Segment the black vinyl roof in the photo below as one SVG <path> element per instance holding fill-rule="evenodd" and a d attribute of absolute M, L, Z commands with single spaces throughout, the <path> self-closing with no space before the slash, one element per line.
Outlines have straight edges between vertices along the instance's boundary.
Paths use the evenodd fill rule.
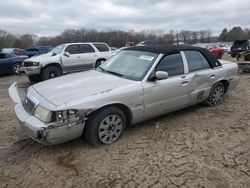
<path fill-rule="evenodd" d="M 181 51 L 198 51 L 203 54 L 206 59 L 207 59 L 209 63 L 212 68 L 219 66 L 221 66 L 221 64 L 218 59 L 211 55 L 209 51 L 207 49 L 193 46 L 177 45 L 151 45 L 149 46 L 140 46 L 132 47 L 124 49 L 124 50 L 128 50 L 145 51 L 155 53 L 168 55 L 171 54 L 178 53 Z"/>

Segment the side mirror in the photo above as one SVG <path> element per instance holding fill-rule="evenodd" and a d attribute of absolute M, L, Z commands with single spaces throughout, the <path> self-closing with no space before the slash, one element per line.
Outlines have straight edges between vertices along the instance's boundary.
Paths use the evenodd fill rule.
<path fill-rule="evenodd" d="M 168 77 L 168 73 L 164 71 L 158 71 L 154 73 L 149 77 L 149 81 L 162 80 L 169 78 Z"/>
<path fill-rule="evenodd" d="M 70 53 L 68 52 L 64 52 L 64 56 L 69 57 L 70 57 Z"/>
<path fill-rule="evenodd" d="M 168 77 L 168 73 L 164 71 L 157 71 L 156 74 L 156 78 L 159 80 L 167 79 Z"/>

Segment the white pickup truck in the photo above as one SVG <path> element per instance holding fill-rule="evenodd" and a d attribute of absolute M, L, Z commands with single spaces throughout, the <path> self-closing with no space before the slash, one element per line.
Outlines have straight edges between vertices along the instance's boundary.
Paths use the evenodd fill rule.
<path fill-rule="evenodd" d="M 21 66 L 17 71 L 18 74 L 27 76 L 31 82 L 36 82 L 53 78 L 60 76 L 63 74 L 82 71 L 98 67 L 101 63 L 101 62 L 106 60 L 112 56 L 112 53 L 109 47 L 106 43 L 95 42 L 91 43 L 74 43 L 62 44 L 54 48 L 53 50 L 46 54 L 30 58 L 24 61 Z"/>

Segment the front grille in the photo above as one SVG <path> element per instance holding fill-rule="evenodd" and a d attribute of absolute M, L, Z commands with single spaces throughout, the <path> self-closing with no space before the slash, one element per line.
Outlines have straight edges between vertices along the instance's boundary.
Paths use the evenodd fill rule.
<path fill-rule="evenodd" d="M 36 104 L 27 97 L 26 98 L 24 101 L 24 104 L 23 105 L 26 111 L 30 114 L 32 114 L 34 112 L 36 105 Z"/>
<path fill-rule="evenodd" d="M 33 62 L 28 61 L 24 61 L 26 62 L 23 62 L 23 67 L 29 67 L 33 66 Z"/>

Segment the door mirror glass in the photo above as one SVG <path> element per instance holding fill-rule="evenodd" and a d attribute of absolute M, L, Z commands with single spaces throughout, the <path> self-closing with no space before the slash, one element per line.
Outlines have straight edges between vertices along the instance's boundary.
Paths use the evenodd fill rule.
<path fill-rule="evenodd" d="M 64 56 L 69 57 L 70 57 L 70 53 L 68 52 L 64 52 Z"/>
<path fill-rule="evenodd" d="M 164 71 L 157 71 L 155 74 L 157 80 L 161 80 L 169 78 L 168 77 L 168 73 Z"/>

